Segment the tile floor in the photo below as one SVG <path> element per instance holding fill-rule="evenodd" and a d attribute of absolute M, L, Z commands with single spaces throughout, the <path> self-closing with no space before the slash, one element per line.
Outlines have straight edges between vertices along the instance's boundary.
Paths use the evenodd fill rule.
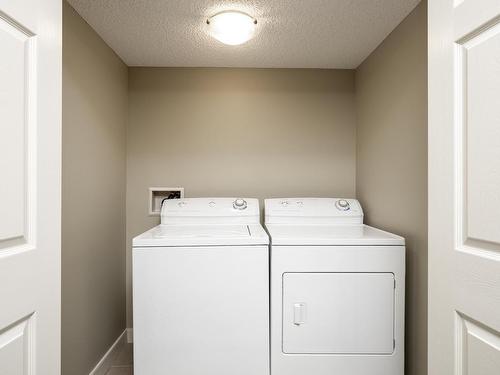
<path fill-rule="evenodd" d="M 114 359 L 112 366 L 105 375 L 133 375 L 133 344 L 129 344 L 127 343 L 117 355 Z"/>

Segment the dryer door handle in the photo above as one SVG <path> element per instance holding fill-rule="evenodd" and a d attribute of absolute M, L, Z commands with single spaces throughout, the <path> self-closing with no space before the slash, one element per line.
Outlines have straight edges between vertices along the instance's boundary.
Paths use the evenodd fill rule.
<path fill-rule="evenodd" d="M 293 307 L 294 311 L 294 319 L 293 323 L 298 326 L 302 324 L 305 324 L 306 320 L 306 304 L 301 302 L 299 303 L 294 303 Z"/>

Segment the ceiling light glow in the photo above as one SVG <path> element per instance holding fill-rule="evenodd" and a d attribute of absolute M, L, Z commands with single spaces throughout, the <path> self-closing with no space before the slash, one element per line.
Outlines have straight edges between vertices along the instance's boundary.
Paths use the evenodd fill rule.
<path fill-rule="evenodd" d="M 207 20 L 210 34 L 216 39 L 225 44 L 232 45 L 239 45 L 244 43 L 251 39 L 254 35 L 257 22 L 256 19 L 245 13 L 237 11 L 224 11 L 214 15 Z"/>

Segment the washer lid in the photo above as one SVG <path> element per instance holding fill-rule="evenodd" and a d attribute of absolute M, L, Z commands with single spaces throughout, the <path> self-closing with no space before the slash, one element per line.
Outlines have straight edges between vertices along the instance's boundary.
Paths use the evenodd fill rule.
<path fill-rule="evenodd" d="M 346 246 L 361 245 L 367 246 L 371 245 L 375 246 L 388 245 L 405 245 L 404 238 L 363 224 L 345 225 L 304 225 L 282 224 L 266 224 L 271 240 L 272 245 L 323 245 L 338 246 L 342 245 Z"/>
<path fill-rule="evenodd" d="M 216 246 L 239 245 L 267 245 L 269 241 L 268 237 L 264 230 L 260 224 L 236 224 L 232 225 L 202 224 L 200 225 L 159 225 L 133 239 L 133 247 L 140 247 L 182 246 Z"/>

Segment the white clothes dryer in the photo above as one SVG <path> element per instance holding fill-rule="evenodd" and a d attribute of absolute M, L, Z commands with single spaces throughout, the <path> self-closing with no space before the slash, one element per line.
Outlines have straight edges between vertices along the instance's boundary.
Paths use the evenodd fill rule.
<path fill-rule="evenodd" d="M 403 238 L 363 224 L 363 212 L 359 202 L 353 199 L 307 198 L 265 199 L 265 224 L 271 239 L 271 375 L 302 375 L 306 374 L 323 375 L 404 375 L 404 303 L 405 281 L 405 244 Z"/>
<path fill-rule="evenodd" d="M 192 198 L 165 201 L 161 211 L 161 224 L 133 239 L 133 306 L 134 338 L 134 375 L 162 375 L 166 374 L 185 375 L 244 375 L 269 374 L 269 290 L 268 237 L 260 223 L 259 202 L 255 199 L 213 198 Z"/>

